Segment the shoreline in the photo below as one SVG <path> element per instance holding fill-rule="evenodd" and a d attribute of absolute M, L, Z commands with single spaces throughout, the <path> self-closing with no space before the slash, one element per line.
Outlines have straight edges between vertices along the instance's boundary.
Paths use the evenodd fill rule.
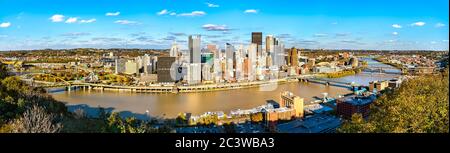
<path fill-rule="evenodd" d="M 127 92 L 140 93 L 168 93 L 172 94 L 183 93 L 210 92 L 208 91 L 221 91 L 239 89 L 251 88 L 268 86 L 278 84 L 282 84 L 290 82 L 300 82 L 302 78 L 306 76 L 298 76 L 290 78 L 290 77 L 286 78 L 264 81 L 242 82 L 238 83 L 216 84 L 209 84 L 186 86 L 169 85 L 165 86 L 164 85 L 156 86 L 128 86 L 106 85 L 102 84 L 82 83 L 75 83 L 70 85 L 57 85 L 53 88 L 65 88 L 65 90 L 70 92 L 74 88 L 81 88 L 81 90 L 85 90 L 108 91 Z M 49 82 L 35 81 L 33 82 L 40 83 L 47 83 Z M 47 89 L 51 89 L 53 87 L 43 87 Z M 316 77 L 321 75 L 312 75 Z"/>

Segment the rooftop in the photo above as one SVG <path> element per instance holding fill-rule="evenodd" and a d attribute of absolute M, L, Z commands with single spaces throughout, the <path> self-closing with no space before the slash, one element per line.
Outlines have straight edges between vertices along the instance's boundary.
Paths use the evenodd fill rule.
<path fill-rule="evenodd" d="M 364 105 L 372 102 L 376 99 L 375 95 L 361 96 L 357 95 L 359 96 L 354 95 L 353 96 L 345 97 L 341 99 L 340 100 L 340 101 L 352 104 L 353 105 Z"/>
<path fill-rule="evenodd" d="M 333 130 L 341 124 L 341 123 L 340 119 L 334 116 L 326 115 L 315 115 L 311 116 L 308 116 L 302 120 L 298 119 L 290 122 L 277 125 L 277 131 L 280 133 L 317 133 L 335 131 Z"/>

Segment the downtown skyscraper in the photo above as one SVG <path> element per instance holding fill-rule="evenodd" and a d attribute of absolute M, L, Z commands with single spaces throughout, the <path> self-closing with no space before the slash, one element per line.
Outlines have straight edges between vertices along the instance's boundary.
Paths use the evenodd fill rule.
<path fill-rule="evenodd" d="M 187 79 L 188 84 L 197 84 L 201 82 L 201 37 L 202 36 L 198 35 L 193 36 L 191 35 L 188 40 L 189 56 L 189 63 L 187 66 L 187 76 L 186 81 Z"/>
<path fill-rule="evenodd" d="M 257 56 L 262 56 L 262 32 L 252 32 L 251 43 L 253 43 L 257 45 Z"/>
<path fill-rule="evenodd" d="M 201 36 L 199 35 L 193 35 L 195 36 L 190 35 L 189 37 L 188 44 L 189 49 L 190 63 L 201 63 Z"/>

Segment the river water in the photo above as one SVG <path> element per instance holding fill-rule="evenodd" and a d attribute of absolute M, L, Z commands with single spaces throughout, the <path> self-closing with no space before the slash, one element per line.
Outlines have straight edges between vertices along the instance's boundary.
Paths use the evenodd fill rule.
<path fill-rule="evenodd" d="M 109 111 L 116 111 L 120 112 L 122 116 L 134 116 L 139 118 L 146 117 L 147 115 L 172 118 L 177 116 L 179 112 L 189 112 L 195 115 L 210 111 L 223 111 L 228 114 L 231 110 L 242 109 L 249 109 L 264 104 L 269 100 L 279 101 L 280 93 L 287 90 L 305 99 L 305 101 L 311 101 L 318 97 L 322 97 L 322 93 L 328 93 L 328 96 L 334 97 L 352 92 L 349 89 L 335 86 L 326 86 L 321 84 L 313 83 L 293 82 L 269 87 L 274 90 L 266 91 L 267 87 L 258 87 L 252 88 L 221 91 L 202 92 L 196 93 L 185 93 L 173 94 L 169 93 L 163 94 L 141 93 L 119 92 L 111 91 L 79 90 L 68 92 L 67 91 L 51 93 L 55 99 L 66 103 L 70 111 L 81 107 L 90 115 L 95 115 L 97 106 L 105 107 Z M 391 79 L 399 76 L 395 74 L 385 74 L 369 73 L 363 72 L 358 74 L 341 78 L 337 78 L 338 81 L 353 82 L 363 85 L 368 85 L 369 81 Z M 361 59 L 369 62 L 369 66 L 393 68 L 391 66 L 380 63 L 370 59 Z"/>

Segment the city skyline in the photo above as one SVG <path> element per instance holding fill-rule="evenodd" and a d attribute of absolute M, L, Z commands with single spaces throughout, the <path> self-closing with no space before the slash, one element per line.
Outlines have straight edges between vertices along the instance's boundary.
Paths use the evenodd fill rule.
<path fill-rule="evenodd" d="M 264 45 L 266 35 L 272 35 L 280 39 L 288 48 L 293 47 L 315 49 L 321 48 L 328 49 L 364 49 L 387 50 L 448 50 L 448 1 L 432 1 L 424 3 L 418 1 L 372 2 L 358 3 L 350 1 L 337 2 L 285 1 L 244 1 L 246 2 L 215 0 L 187 1 L 166 0 L 122 2 L 118 1 L 101 1 L 94 4 L 88 1 L 72 1 L 56 2 L 45 0 L 32 2 L 0 0 L 0 50 L 14 50 L 51 48 L 55 49 L 74 48 L 128 48 L 169 49 L 174 41 L 178 43 L 181 49 L 188 49 L 187 36 L 197 34 L 202 35 L 202 47 L 209 43 L 215 43 L 223 50 L 226 43 L 237 45 L 251 43 L 251 32 L 262 32 Z"/>

